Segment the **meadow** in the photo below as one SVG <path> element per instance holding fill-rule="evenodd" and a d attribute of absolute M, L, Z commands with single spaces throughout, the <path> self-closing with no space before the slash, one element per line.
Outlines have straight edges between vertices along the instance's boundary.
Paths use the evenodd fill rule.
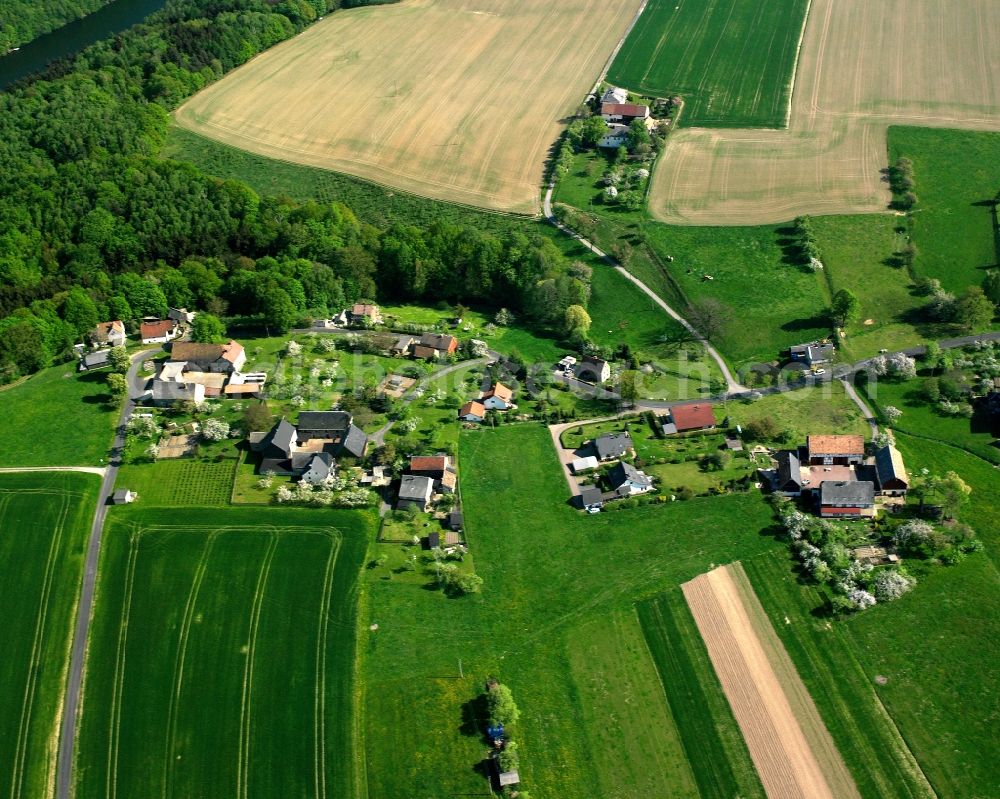
<path fill-rule="evenodd" d="M 945 289 L 957 294 L 969 285 L 981 285 L 986 268 L 1000 263 L 994 202 L 1000 187 L 994 166 L 1000 159 L 1000 134 L 980 132 L 899 127 L 889 128 L 889 152 L 891 161 L 904 156 L 913 162 L 915 190 L 919 198 L 919 207 L 913 216 L 912 229 L 917 251 L 914 268 L 919 275 L 939 279 Z"/>
<path fill-rule="evenodd" d="M 482 595 L 455 599 L 421 588 L 427 577 L 412 578 L 387 566 L 369 570 L 369 621 L 380 626 L 369 638 L 365 667 L 369 794 L 390 797 L 484 792 L 482 727 L 473 702 L 486 676 L 495 675 L 511 686 L 521 711 L 521 772 L 526 788 L 541 795 L 646 797 L 674 776 L 694 796 L 689 766 L 672 756 L 684 748 L 632 608 L 635 600 L 653 596 L 696 575 L 712 563 L 776 546 L 760 532 L 770 524 L 770 512 L 757 496 L 743 495 L 638 508 L 618 514 L 583 515 L 568 507 L 565 486 L 548 432 L 543 427 L 522 425 L 462 433 L 459 449 L 467 539 L 485 583 Z M 587 631 L 608 631 L 600 654 L 590 652 Z M 665 763 L 664 775 L 651 773 L 649 762 Z M 416 729 L 427 746 L 408 746 Z M 400 546 L 385 543 L 374 550 L 394 553 Z M 607 727 L 612 712 L 622 736 Z M 397 754 L 406 746 L 413 756 L 401 759 Z M 663 724 L 649 725 L 647 718 L 663 719 Z"/>
<path fill-rule="evenodd" d="M 876 3 L 865 0 L 812 0 L 804 32 L 787 130 L 682 128 L 673 133 L 652 177 L 649 205 L 653 217 L 675 224 L 747 225 L 783 222 L 801 214 L 819 215 L 885 212 L 891 199 L 881 171 L 888 165 L 886 139 L 889 125 L 914 125 L 985 130 L 1000 130 L 1000 86 L 992 78 L 1000 51 L 1000 40 L 979 33 L 1000 27 L 1000 6 L 978 0 L 892 0 Z"/>
<path fill-rule="evenodd" d="M 639 0 L 574 0 L 557 4 L 536 0 L 487 0 L 470 9 L 462 0 L 443 0 L 349 9 L 329 16 L 293 39 L 276 46 L 191 98 L 174 113 L 179 125 L 262 155 L 345 172 L 405 191 L 489 209 L 530 214 L 537 213 L 547 151 L 560 134 L 562 121 L 580 102 L 637 9 Z"/>
<path fill-rule="evenodd" d="M 83 555 L 97 500 L 100 478 L 90 474 L 52 473 L 0 474 L 0 561 L 4 566 L 0 597 L 6 612 L 3 637 L 4 656 L 0 661 L 0 790 L 12 798 L 51 796 L 55 780 L 56 747 L 79 589 L 83 571 Z"/>
<path fill-rule="evenodd" d="M 786 123 L 798 49 L 809 0 L 795 0 L 785 3 L 762 3 L 751 0 L 724 0 L 712 3 L 679 3 L 675 0 L 651 0 L 623 45 L 611 67 L 608 78 L 611 83 L 657 97 L 680 95 L 684 98 L 684 125 L 704 127 L 783 127 Z"/>
<path fill-rule="evenodd" d="M 787 431 L 792 441 L 804 443 L 805 436 L 811 434 L 858 434 L 867 438 L 871 433 L 858 407 L 848 397 L 840 381 L 832 381 L 818 385 L 777 394 L 766 395 L 755 401 L 728 401 L 720 408 L 720 413 L 729 417 L 732 424 L 746 425 L 751 421 L 766 418 L 774 419 L 779 433 Z"/>
<path fill-rule="evenodd" d="M 360 512 L 272 509 L 265 515 L 249 509 L 167 509 L 144 507 L 113 510 L 105 536 L 85 681 L 78 758 L 78 796 L 305 795 L 347 797 L 357 795 L 365 778 L 357 728 L 356 634 L 360 570 L 373 529 L 373 518 Z"/>
<path fill-rule="evenodd" d="M 101 465 L 112 443 L 117 410 L 106 405 L 109 397 L 105 389 L 105 371 L 78 374 L 76 361 L 45 369 L 23 382 L 0 390 L 0 437 L 5 442 L 0 451 L 0 466 Z"/>

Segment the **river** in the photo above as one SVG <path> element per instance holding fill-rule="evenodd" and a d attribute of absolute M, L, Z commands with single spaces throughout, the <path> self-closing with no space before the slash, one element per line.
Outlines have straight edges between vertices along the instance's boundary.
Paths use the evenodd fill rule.
<path fill-rule="evenodd" d="M 4 89 L 15 81 L 42 70 L 52 61 L 74 54 L 102 39 L 120 32 L 144 20 L 147 16 L 163 7 L 167 0 L 116 0 L 83 18 L 69 23 L 24 45 L 0 58 L 0 89 Z"/>

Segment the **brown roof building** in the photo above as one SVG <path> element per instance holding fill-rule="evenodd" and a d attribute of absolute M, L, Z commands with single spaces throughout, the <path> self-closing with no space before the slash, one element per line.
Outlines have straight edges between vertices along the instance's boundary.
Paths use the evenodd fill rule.
<path fill-rule="evenodd" d="M 864 454 L 864 438 L 860 435 L 812 435 L 807 437 L 807 446 L 809 463 L 819 463 L 827 465 L 840 464 L 856 464 L 862 461 Z"/>
<path fill-rule="evenodd" d="M 698 404 L 673 406 L 670 410 L 671 418 L 677 432 L 683 432 L 693 430 L 708 429 L 716 426 L 716 421 L 713 406 L 707 403 L 696 403 Z"/>

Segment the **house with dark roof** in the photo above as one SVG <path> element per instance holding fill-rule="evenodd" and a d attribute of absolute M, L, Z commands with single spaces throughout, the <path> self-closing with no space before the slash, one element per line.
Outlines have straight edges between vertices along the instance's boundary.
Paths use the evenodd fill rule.
<path fill-rule="evenodd" d="M 670 410 L 670 416 L 676 432 L 710 429 L 716 427 L 716 421 L 713 406 L 708 403 L 698 403 L 694 404 L 673 406 Z"/>
<path fill-rule="evenodd" d="M 637 469 L 629 463 L 621 461 L 612 468 L 608 475 L 609 484 L 615 493 L 623 497 L 646 493 L 655 490 L 650 477 Z"/>
<path fill-rule="evenodd" d="M 79 361 L 79 371 L 87 371 L 107 367 L 110 363 L 110 349 L 102 349 L 82 354 Z"/>
<path fill-rule="evenodd" d="M 608 433 L 600 436 L 594 440 L 593 445 L 597 458 L 601 461 L 612 460 L 630 454 L 634 454 L 634 444 L 629 433 L 625 432 L 618 433 Z"/>
<path fill-rule="evenodd" d="M 825 481 L 820 484 L 819 497 L 820 516 L 826 518 L 853 518 L 870 517 L 874 515 L 875 492 L 874 484 L 869 481 Z"/>
<path fill-rule="evenodd" d="M 202 383 L 174 381 L 167 381 L 155 379 L 152 384 L 152 401 L 154 405 L 161 407 L 168 407 L 177 402 L 191 401 L 200 404 L 206 399 L 206 388 Z"/>
<path fill-rule="evenodd" d="M 143 344 L 154 343 L 165 343 L 170 341 L 178 335 L 180 331 L 176 321 L 169 319 L 164 320 L 144 321 L 140 326 L 140 336 Z"/>
<path fill-rule="evenodd" d="M 265 435 L 252 434 L 250 439 L 251 449 L 261 455 L 260 471 L 284 475 L 294 474 L 292 458 L 298 443 L 296 428 L 283 417 Z"/>
<path fill-rule="evenodd" d="M 428 477 L 407 474 L 402 476 L 396 504 L 396 508 L 401 510 L 413 506 L 425 511 L 430 504 L 433 493 L 433 481 Z"/>
<path fill-rule="evenodd" d="M 807 448 L 808 460 L 809 464 L 832 465 L 849 465 L 861 463 L 864 456 L 864 438 L 860 435 L 809 435 L 807 439 Z"/>
<path fill-rule="evenodd" d="M 312 485 L 316 485 L 320 484 L 335 472 L 335 464 L 331 455 L 327 452 L 312 453 L 301 476 L 301 481 Z"/>
<path fill-rule="evenodd" d="M 583 357 L 575 366 L 574 371 L 575 376 L 579 380 L 595 383 L 602 383 L 607 381 L 610 377 L 610 367 L 607 361 L 597 357 L 588 355 Z"/>
<path fill-rule="evenodd" d="M 777 467 L 774 486 L 775 493 L 785 496 L 798 496 L 802 493 L 804 486 L 804 481 L 801 474 L 801 464 L 797 453 L 790 451 L 781 451 L 776 455 Z"/>
<path fill-rule="evenodd" d="M 811 342 L 811 343 L 791 346 L 789 352 L 791 361 L 805 363 L 811 365 L 830 362 L 834 359 L 836 351 L 836 347 L 831 343 L 822 344 L 818 342 Z"/>
<path fill-rule="evenodd" d="M 581 506 L 584 510 L 599 509 L 603 507 L 603 492 L 598 488 L 594 486 L 580 486 L 580 492 L 579 499 Z"/>
<path fill-rule="evenodd" d="M 456 532 L 462 532 L 464 521 L 462 511 L 455 509 L 450 512 L 448 519 L 448 526 L 451 531 Z"/>
<path fill-rule="evenodd" d="M 329 411 L 300 411 L 296 426 L 300 442 L 312 439 L 335 439 L 345 434 L 352 423 L 352 416 L 348 412 L 336 410 Z"/>
<path fill-rule="evenodd" d="M 879 494 L 891 496 L 905 496 L 909 485 L 908 477 L 902 455 L 893 445 L 890 444 L 875 451 L 875 467 L 876 483 Z"/>
<path fill-rule="evenodd" d="M 419 359 L 438 359 L 454 354 L 458 348 L 458 339 L 450 335 L 437 333 L 425 333 L 413 347 L 413 356 Z"/>
<path fill-rule="evenodd" d="M 230 340 L 227 344 L 218 344 L 175 341 L 171 347 L 171 361 L 186 362 L 188 371 L 197 371 L 230 374 L 234 372 L 241 371 L 246 362 L 246 355 L 243 346 L 234 340 Z"/>
<path fill-rule="evenodd" d="M 137 495 L 133 492 L 125 488 L 115 489 L 110 498 L 111 504 L 117 505 L 130 503 L 134 501 Z"/>

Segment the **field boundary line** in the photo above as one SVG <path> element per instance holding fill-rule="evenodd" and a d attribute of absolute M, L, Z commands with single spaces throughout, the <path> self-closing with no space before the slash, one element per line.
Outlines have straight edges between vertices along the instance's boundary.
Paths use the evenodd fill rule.
<path fill-rule="evenodd" d="M 56 529 L 54 529 L 45 565 L 45 569 L 29 663 L 29 669 L 22 702 L 22 710 L 19 722 L 11 789 L 11 799 L 19 799 L 23 790 L 24 774 L 27 762 L 27 749 L 30 743 L 31 712 L 36 696 L 40 666 L 40 654 L 45 636 L 45 628 L 58 551 L 61 543 L 69 511 L 69 498 L 62 494 Z"/>
<path fill-rule="evenodd" d="M 650 0 L 643 0 L 641 4 L 626 29 L 624 33 L 606 61 L 600 74 L 593 86 L 591 93 L 596 94 L 601 82 L 605 79 L 614 61 L 648 4 Z"/>
<path fill-rule="evenodd" d="M 340 541 L 331 541 L 331 547 L 324 573 L 323 591 L 320 602 L 316 657 L 317 678 L 314 693 L 314 759 L 316 796 L 320 799 L 325 799 L 327 794 L 326 781 L 326 750 L 325 745 L 326 723 L 326 658 L 329 627 L 328 617 L 333 589 L 333 574 L 340 548 Z"/>
<path fill-rule="evenodd" d="M 272 527 L 269 532 L 270 539 L 256 584 L 251 610 L 251 619 L 244 672 L 240 714 L 240 741 L 238 759 L 237 786 L 237 796 L 245 799 L 248 795 L 248 781 L 250 754 L 250 730 L 252 721 L 249 709 L 252 698 L 254 662 L 258 628 L 266 585 L 280 534 Z"/>
<path fill-rule="evenodd" d="M 164 756 L 163 793 L 164 799 L 170 794 L 169 786 L 172 785 L 175 760 L 171 752 L 176 730 L 177 716 L 177 706 L 182 689 L 185 657 L 194 612 L 210 557 L 219 533 L 211 534 L 201 555 L 185 605 L 178 637 L 179 644 L 175 658 L 174 677 L 174 684 L 169 704 Z"/>
<path fill-rule="evenodd" d="M 129 544 L 129 554 L 126 569 L 125 592 L 119 629 L 115 669 L 113 681 L 109 737 L 106 794 L 110 799 L 114 799 L 117 795 L 118 750 L 120 741 L 121 699 L 125 676 L 125 658 L 129 618 L 134 588 L 134 580 L 141 534 L 134 530 L 130 535 Z"/>
<path fill-rule="evenodd" d="M 785 114 L 784 129 L 788 129 L 790 125 L 793 99 L 795 89 L 799 63 L 802 47 L 805 37 L 806 29 L 808 25 L 812 8 L 812 0 L 807 0 L 807 3 L 803 18 L 803 23 L 801 27 L 794 61 L 790 81 L 788 85 L 788 95 Z"/>

